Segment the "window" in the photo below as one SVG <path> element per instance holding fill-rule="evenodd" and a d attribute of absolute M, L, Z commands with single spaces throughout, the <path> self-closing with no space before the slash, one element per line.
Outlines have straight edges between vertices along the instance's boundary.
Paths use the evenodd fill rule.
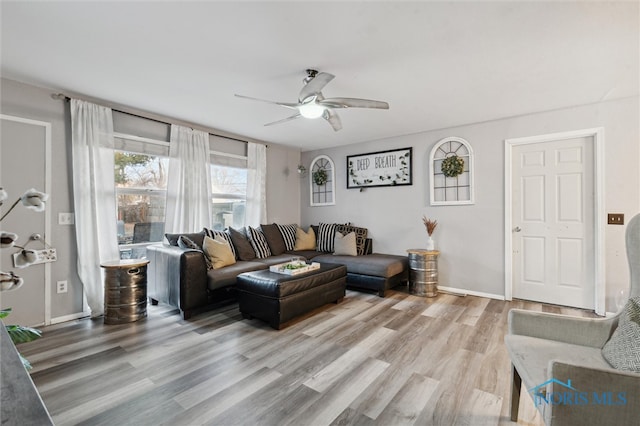
<path fill-rule="evenodd" d="M 247 182 L 247 169 L 243 168 L 224 166 L 213 164 L 211 165 L 212 195 L 212 228 L 216 230 L 220 230 L 230 227 L 239 228 L 244 226 Z"/>
<path fill-rule="evenodd" d="M 118 134 L 116 138 L 116 149 L 114 153 L 115 179 L 117 214 L 117 232 L 121 258 L 140 258 L 146 256 L 146 247 L 149 243 L 162 241 L 164 234 L 164 228 L 168 164 L 169 160 L 166 154 L 167 149 L 166 142 L 140 138 Z"/>

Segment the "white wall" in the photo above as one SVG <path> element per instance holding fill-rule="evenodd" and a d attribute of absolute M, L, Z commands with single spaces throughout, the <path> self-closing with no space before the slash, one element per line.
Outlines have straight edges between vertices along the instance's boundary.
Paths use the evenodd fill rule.
<path fill-rule="evenodd" d="M 52 274 L 51 315 L 53 319 L 68 319 L 82 312 L 82 287 L 77 274 L 77 255 L 74 226 L 57 225 L 58 212 L 73 212 L 69 114 L 66 102 L 52 99 L 51 95 L 55 90 L 37 87 L 2 78 L 0 82 L 1 97 L 0 110 L 4 114 L 52 123 L 52 189 L 47 207 L 52 212 L 52 232 L 47 238 L 47 242 L 57 249 L 58 260 L 52 264 Z M 271 144 L 267 151 L 267 177 L 268 217 L 269 221 L 280 221 L 284 223 L 297 223 L 300 219 L 300 207 L 299 180 L 295 172 L 300 156 L 300 151 Z M 167 128 L 160 126 L 146 128 L 144 136 L 162 138 L 166 136 Z M 60 280 L 68 280 L 68 293 L 56 294 L 55 283 Z M 18 312 L 28 310 L 30 306 L 12 306 L 14 310 L 11 319 L 20 322 Z M 16 161 L 14 174 L 18 176 L 25 172 L 23 163 Z M 28 285 L 43 285 L 43 283 L 25 283 L 24 287 Z M 290 174 L 284 173 L 287 169 L 292 170 Z"/>
<path fill-rule="evenodd" d="M 627 221 L 640 211 L 640 171 L 639 97 L 625 99 L 451 128 L 329 149 L 302 153 L 302 164 L 307 167 L 315 155 L 326 154 L 336 163 L 336 206 L 309 207 L 308 185 L 301 186 L 302 209 L 300 222 L 304 225 L 322 222 L 350 222 L 368 228 L 374 243 L 374 251 L 404 255 L 408 248 L 424 247 L 426 235 L 421 219 L 423 214 L 440 222 L 434 236 L 438 249 L 442 251 L 439 267 L 441 285 L 500 296 L 504 296 L 504 139 L 561 132 L 603 126 L 605 131 L 605 212 L 623 212 Z M 475 204 L 468 206 L 429 206 L 429 153 L 435 143 L 447 136 L 463 137 L 472 145 L 475 157 Z M 368 188 L 362 192 L 346 189 L 346 156 L 404 147 L 413 147 L 413 186 Z M 624 245 L 624 226 L 607 225 L 605 229 L 606 259 L 607 311 L 615 310 L 614 299 L 615 291 L 628 285 L 628 269 Z"/>

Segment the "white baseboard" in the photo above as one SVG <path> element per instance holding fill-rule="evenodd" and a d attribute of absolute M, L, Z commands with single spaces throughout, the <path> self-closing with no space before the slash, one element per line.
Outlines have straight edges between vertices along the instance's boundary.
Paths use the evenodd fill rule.
<path fill-rule="evenodd" d="M 81 312 L 54 318 L 51 319 L 51 325 L 74 320 L 82 318 L 89 317 L 90 316 L 90 312 L 86 311 L 85 312 Z"/>
<path fill-rule="evenodd" d="M 492 294 L 488 293 L 456 288 L 442 286 L 438 286 L 438 289 L 444 292 L 448 292 L 456 294 L 464 295 L 468 295 L 487 298 L 492 299 L 501 300 L 505 300 L 505 297 L 502 295 Z"/>

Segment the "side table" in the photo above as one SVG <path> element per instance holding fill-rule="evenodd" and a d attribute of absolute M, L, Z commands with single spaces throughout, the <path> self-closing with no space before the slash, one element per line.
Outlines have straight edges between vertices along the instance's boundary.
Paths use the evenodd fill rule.
<path fill-rule="evenodd" d="M 414 295 L 430 297 L 436 297 L 438 292 L 437 286 L 438 284 L 438 257 L 441 252 L 434 250 L 433 251 L 422 249 L 407 249 L 408 255 L 410 272 L 409 277 L 409 292 Z"/>
<path fill-rule="evenodd" d="M 147 316 L 147 266 L 150 260 L 144 259 L 126 259 L 100 263 L 105 270 L 104 292 L 105 296 L 104 319 L 104 324 L 119 324 L 137 321 Z"/>

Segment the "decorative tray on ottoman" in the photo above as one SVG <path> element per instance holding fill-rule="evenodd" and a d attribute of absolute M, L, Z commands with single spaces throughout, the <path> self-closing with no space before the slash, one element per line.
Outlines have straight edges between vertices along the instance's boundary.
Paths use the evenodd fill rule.
<path fill-rule="evenodd" d="M 270 271 L 272 272 L 284 274 L 289 275 L 297 275 L 316 270 L 320 268 L 320 263 L 316 262 L 309 264 L 302 261 L 292 261 L 283 263 L 270 266 Z"/>

